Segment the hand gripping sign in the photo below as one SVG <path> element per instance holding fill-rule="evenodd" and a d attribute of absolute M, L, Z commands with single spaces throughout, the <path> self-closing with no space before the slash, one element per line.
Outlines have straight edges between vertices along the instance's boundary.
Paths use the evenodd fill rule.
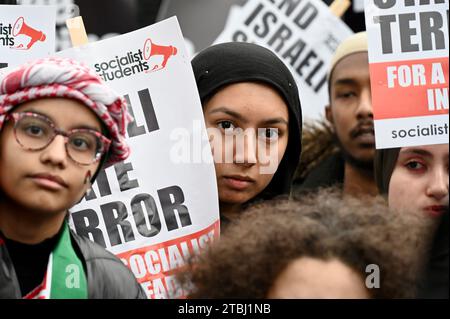
<path fill-rule="evenodd" d="M 365 11 L 367 29 L 369 40 L 369 57 L 376 144 L 376 149 L 387 148 L 448 143 L 449 69 L 448 0 L 366 0 Z"/>
<path fill-rule="evenodd" d="M 36 6 L 0 5 L 0 68 L 14 66 L 36 58 L 43 57 L 54 53 L 55 49 L 55 30 L 56 10 L 56 6 Z"/>
<path fill-rule="evenodd" d="M 88 64 L 113 88 L 125 97 L 134 120 L 127 128 L 127 139 L 131 149 L 131 156 L 126 161 L 100 172 L 91 192 L 71 210 L 70 226 L 79 234 L 89 238 L 117 255 L 133 272 L 150 298 L 175 298 L 184 295 L 178 288 L 174 278 L 175 273 L 184 266 L 187 258 L 207 247 L 219 235 L 219 210 L 214 165 L 204 123 L 202 110 L 189 57 L 184 47 L 184 41 L 176 18 L 171 18 L 157 24 L 120 36 L 60 52 L 59 55 L 80 60 Z M 180 160 L 180 156 L 175 156 L 177 144 L 185 146 L 187 158 Z M 203 154 L 200 159 L 194 157 L 199 151 Z"/>

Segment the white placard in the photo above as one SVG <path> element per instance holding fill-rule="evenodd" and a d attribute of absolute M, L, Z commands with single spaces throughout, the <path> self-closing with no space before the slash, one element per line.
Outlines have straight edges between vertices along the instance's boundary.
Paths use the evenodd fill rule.
<path fill-rule="evenodd" d="M 0 5 L 0 68 L 8 67 L 12 67 L 33 59 L 47 56 L 55 53 L 55 40 L 56 10 L 56 6 L 33 6 L 11 5 Z"/>
<path fill-rule="evenodd" d="M 88 64 L 113 88 L 127 99 L 135 121 L 128 126 L 128 141 L 131 147 L 131 156 L 126 161 L 104 171 L 98 176 L 91 195 L 85 198 L 71 210 L 71 225 L 78 234 L 87 236 L 117 255 L 133 272 L 150 298 L 178 298 L 182 292 L 176 290 L 174 275 L 179 268 L 183 266 L 187 257 L 203 249 L 219 236 L 219 212 L 216 180 L 213 161 L 205 126 L 202 109 L 190 61 L 178 23 L 175 17 L 142 29 L 109 39 L 60 52 L 60 56 L 75 58 Z"/>
<path fill-rule="evenodd" d="M 372 99 L 375 129 L 376 149 L 448 143 L 449 103 L 449 69 L 448 0 L 425 1 L 373 0 L 365 0 L 365 14 L 369 45 L 369 57 Z"/>

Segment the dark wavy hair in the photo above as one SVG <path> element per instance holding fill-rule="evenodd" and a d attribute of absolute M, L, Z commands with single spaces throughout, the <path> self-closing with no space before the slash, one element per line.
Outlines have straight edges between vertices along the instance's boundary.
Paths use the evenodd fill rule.
<path fill-rule="evenodd" d="M 353 198 L 342 199 L 341 191 L 334 189 L 322 189 L 316 194 L 306 195 L 301 201 L 278 199 L 257 204 L 249 209 L 236 224 L 230 225 L 223 237 L 203 254 L 191 260 L 186 271 L 180 274 L 179 279 L 184 289 L 191 289 L 190 298 L 265 298 L 277 277 L 291 261 L 301 257 L 310 257 L 325 260 L 336 258 L 360 274 L 362 279 L 367 276 L 366 267 L 371 264 L 379 265 L 380 272 L 380 289 L 368 289 L 371 298 L 406 298 L 415 297 L 416 284 L 423 265 L 424 237 L 425 230 L 416 216 L 395 214 L 389 211 L 382 197 L 360 200 Z"/>

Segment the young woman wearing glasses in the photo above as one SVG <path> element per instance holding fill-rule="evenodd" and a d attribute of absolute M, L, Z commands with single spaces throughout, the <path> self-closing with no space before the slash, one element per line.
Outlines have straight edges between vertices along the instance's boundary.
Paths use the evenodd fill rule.
<path fill-rule="evenodd" d="M 7 73 L 0 78 L 0 265 L 0 298 L 145 298 L 144 293 L 130 271 L 115 257 L 87 239 L 78 236 L 69 230 L 66 220 L 68 209 L 80 200 L 89 188 L 99 169 L 125 159 L 130 152 L 124 140 L 124 130 L 129 118 L 124 100 L 102 83 L 95 73 L 79 63 L 68 59 L 48 58 L 29 63 Z"/>

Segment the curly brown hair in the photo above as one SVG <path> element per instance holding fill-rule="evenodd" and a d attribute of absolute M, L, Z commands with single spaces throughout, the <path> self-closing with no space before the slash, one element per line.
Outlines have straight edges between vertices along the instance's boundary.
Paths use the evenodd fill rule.
<path fill-rule="evenodd" d="M 366 267 L 371 264 L 378 264 L 380 271 L 380 289 L 369 289 L 369 293 L 372 298 L 410 298 L 415 296 L 416 283 L 422 268 L 425 245 L 423 223 L 414 216 L 391 213 L 382 198 L 368 198 L 361 200 L 354 198 L 342 199 L 340 191 L 335 189 L 322 189 L 318 193 L 305 196 L 301 201 L 278 199 L 257 204 L 246 211 L 238 222 L 228 228 L 224 236 L 207 251 L 203 254 L 190 261 L 186 271 L 180 275 L 179 280 L 185 289 L 191 288 L 190 298 L 264 298 L 278 276 L 294 258 L 309 257 L 325 260 L 338 259 L 358 273 L 363 278 L 367 277 Z"/>

